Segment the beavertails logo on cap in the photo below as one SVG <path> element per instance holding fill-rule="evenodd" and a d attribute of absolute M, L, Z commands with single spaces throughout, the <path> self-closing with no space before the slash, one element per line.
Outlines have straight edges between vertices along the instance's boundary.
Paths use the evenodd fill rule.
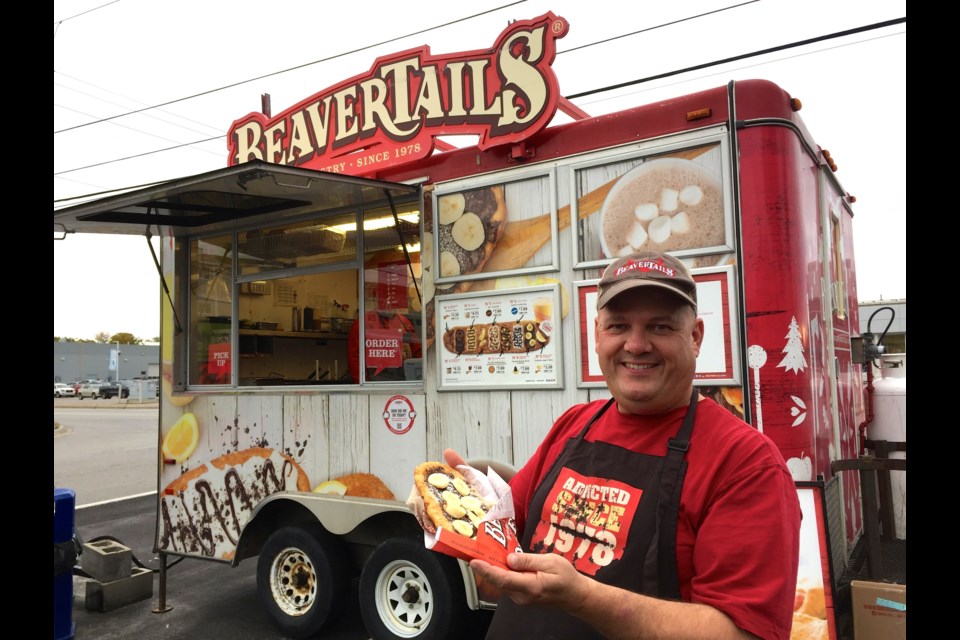
<path fill-rule="evenodd" d="M 601 309 L 615 297 L 624 292 L 637 287 L 652 286 L 663 288 L 675 293 L 696 309 L 696 284 L 689 272 L 680 260 L 670 255 L 656 252 L 645 252 L 625 256 L 610 264 L 605 270 L 598 285 L 597 309 Z"/>
<path fill-rule="evenodd" d="M 662 259 L 656 262 L 646 261 L 630 261 L 626 264 L 618 268 L 614 276 L 619 276 L 625 272 L 636 269 L 649 270 L 657 270 L 669 277 L 673 277 L 675 273 L 673 269 L 663 264 Z"/>

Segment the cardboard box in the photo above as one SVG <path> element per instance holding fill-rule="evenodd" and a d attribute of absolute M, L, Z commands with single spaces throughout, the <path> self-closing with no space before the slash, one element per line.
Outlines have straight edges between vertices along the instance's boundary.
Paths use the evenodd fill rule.
<path fill-rule="evenodd" d="M 877 582 L 852 580 L 851 585 L 852 607 L 854 627 L 854 640 L 906 640 L 906 585 Z"/>

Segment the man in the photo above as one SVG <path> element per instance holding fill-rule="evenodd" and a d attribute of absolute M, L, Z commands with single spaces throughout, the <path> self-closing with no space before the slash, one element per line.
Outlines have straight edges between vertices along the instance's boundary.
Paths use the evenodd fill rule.
<path fill-rule="evenodd" d="M 502 595 L 487 638 L 709 638 L 789 638 L 798 569 L 800 510 L 795 485 L 776 446 L 763 434 L 694 390 L 693 377 L 705 326 L 696 313 L 696 285 L 683 263 L 669 255 L 647 252 L 615 260 L 599 281 L 595 330 L 597 356 L 612 398 L 570 408 L 556 422 L 532 458 L 511 480 L 519 534 L 526 553 L 509 555 L 510 572 L 475 559 L 470 565 L 481 581 L 498 588 Z M 455 451 L 445 452 L 449 464 L 463 463 Z"/>

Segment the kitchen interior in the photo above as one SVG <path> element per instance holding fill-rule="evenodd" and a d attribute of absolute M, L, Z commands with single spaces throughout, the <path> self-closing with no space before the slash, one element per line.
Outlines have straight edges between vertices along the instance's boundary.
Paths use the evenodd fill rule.
<path fill-rule="evenodd" d="M 354 384 L 348 365 L 348 341 L 350 330 L 360 313 L 372 310 L 403 314 L 421 327 L 420 300 L 419 203 L 398 206 L 399 234 L 389 208 L 364 212 L 363 273 L 358 270 L 355 213 L 312 220 L 191 241 L 191 294 L 192 362 L 190 384 L 232 384 L 234 362 L 240 387 L 289 385 Z M 236 330 L 237 354 L 231 352 L 231 335 Z M 405 239 L 406 256 L 399 239 Z M 217 358 L 228 353 L 236 357 Z M 362 281 L 363 305 L 359 292 Z"/>
<path fill-rule="evenodd" d="M 347 338 L 357 310 L 357 269 L 351 269 L 312 275 L 251 282 L 241 287 L 239 298 L 239 382 L 241 386 L 299 383 L 305 384 L 331 382 L 350 383 L 347 361 Z"/>

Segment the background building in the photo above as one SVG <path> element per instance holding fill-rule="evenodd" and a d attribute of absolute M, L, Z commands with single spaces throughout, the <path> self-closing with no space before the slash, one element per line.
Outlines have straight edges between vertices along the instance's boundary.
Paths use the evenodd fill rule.
<path fill-rule="evenodd" d="M 117 360 L 118 371 L 110 370 L 110 352 L 118 347 L 113 343 L 54 342 L 54 382 L 70 382 L 89 379 L 108 381 L 152 377 L 159 377 L 160 363 L 159 344 L 131 345 L 119 344 L 120 354 Z"/>

